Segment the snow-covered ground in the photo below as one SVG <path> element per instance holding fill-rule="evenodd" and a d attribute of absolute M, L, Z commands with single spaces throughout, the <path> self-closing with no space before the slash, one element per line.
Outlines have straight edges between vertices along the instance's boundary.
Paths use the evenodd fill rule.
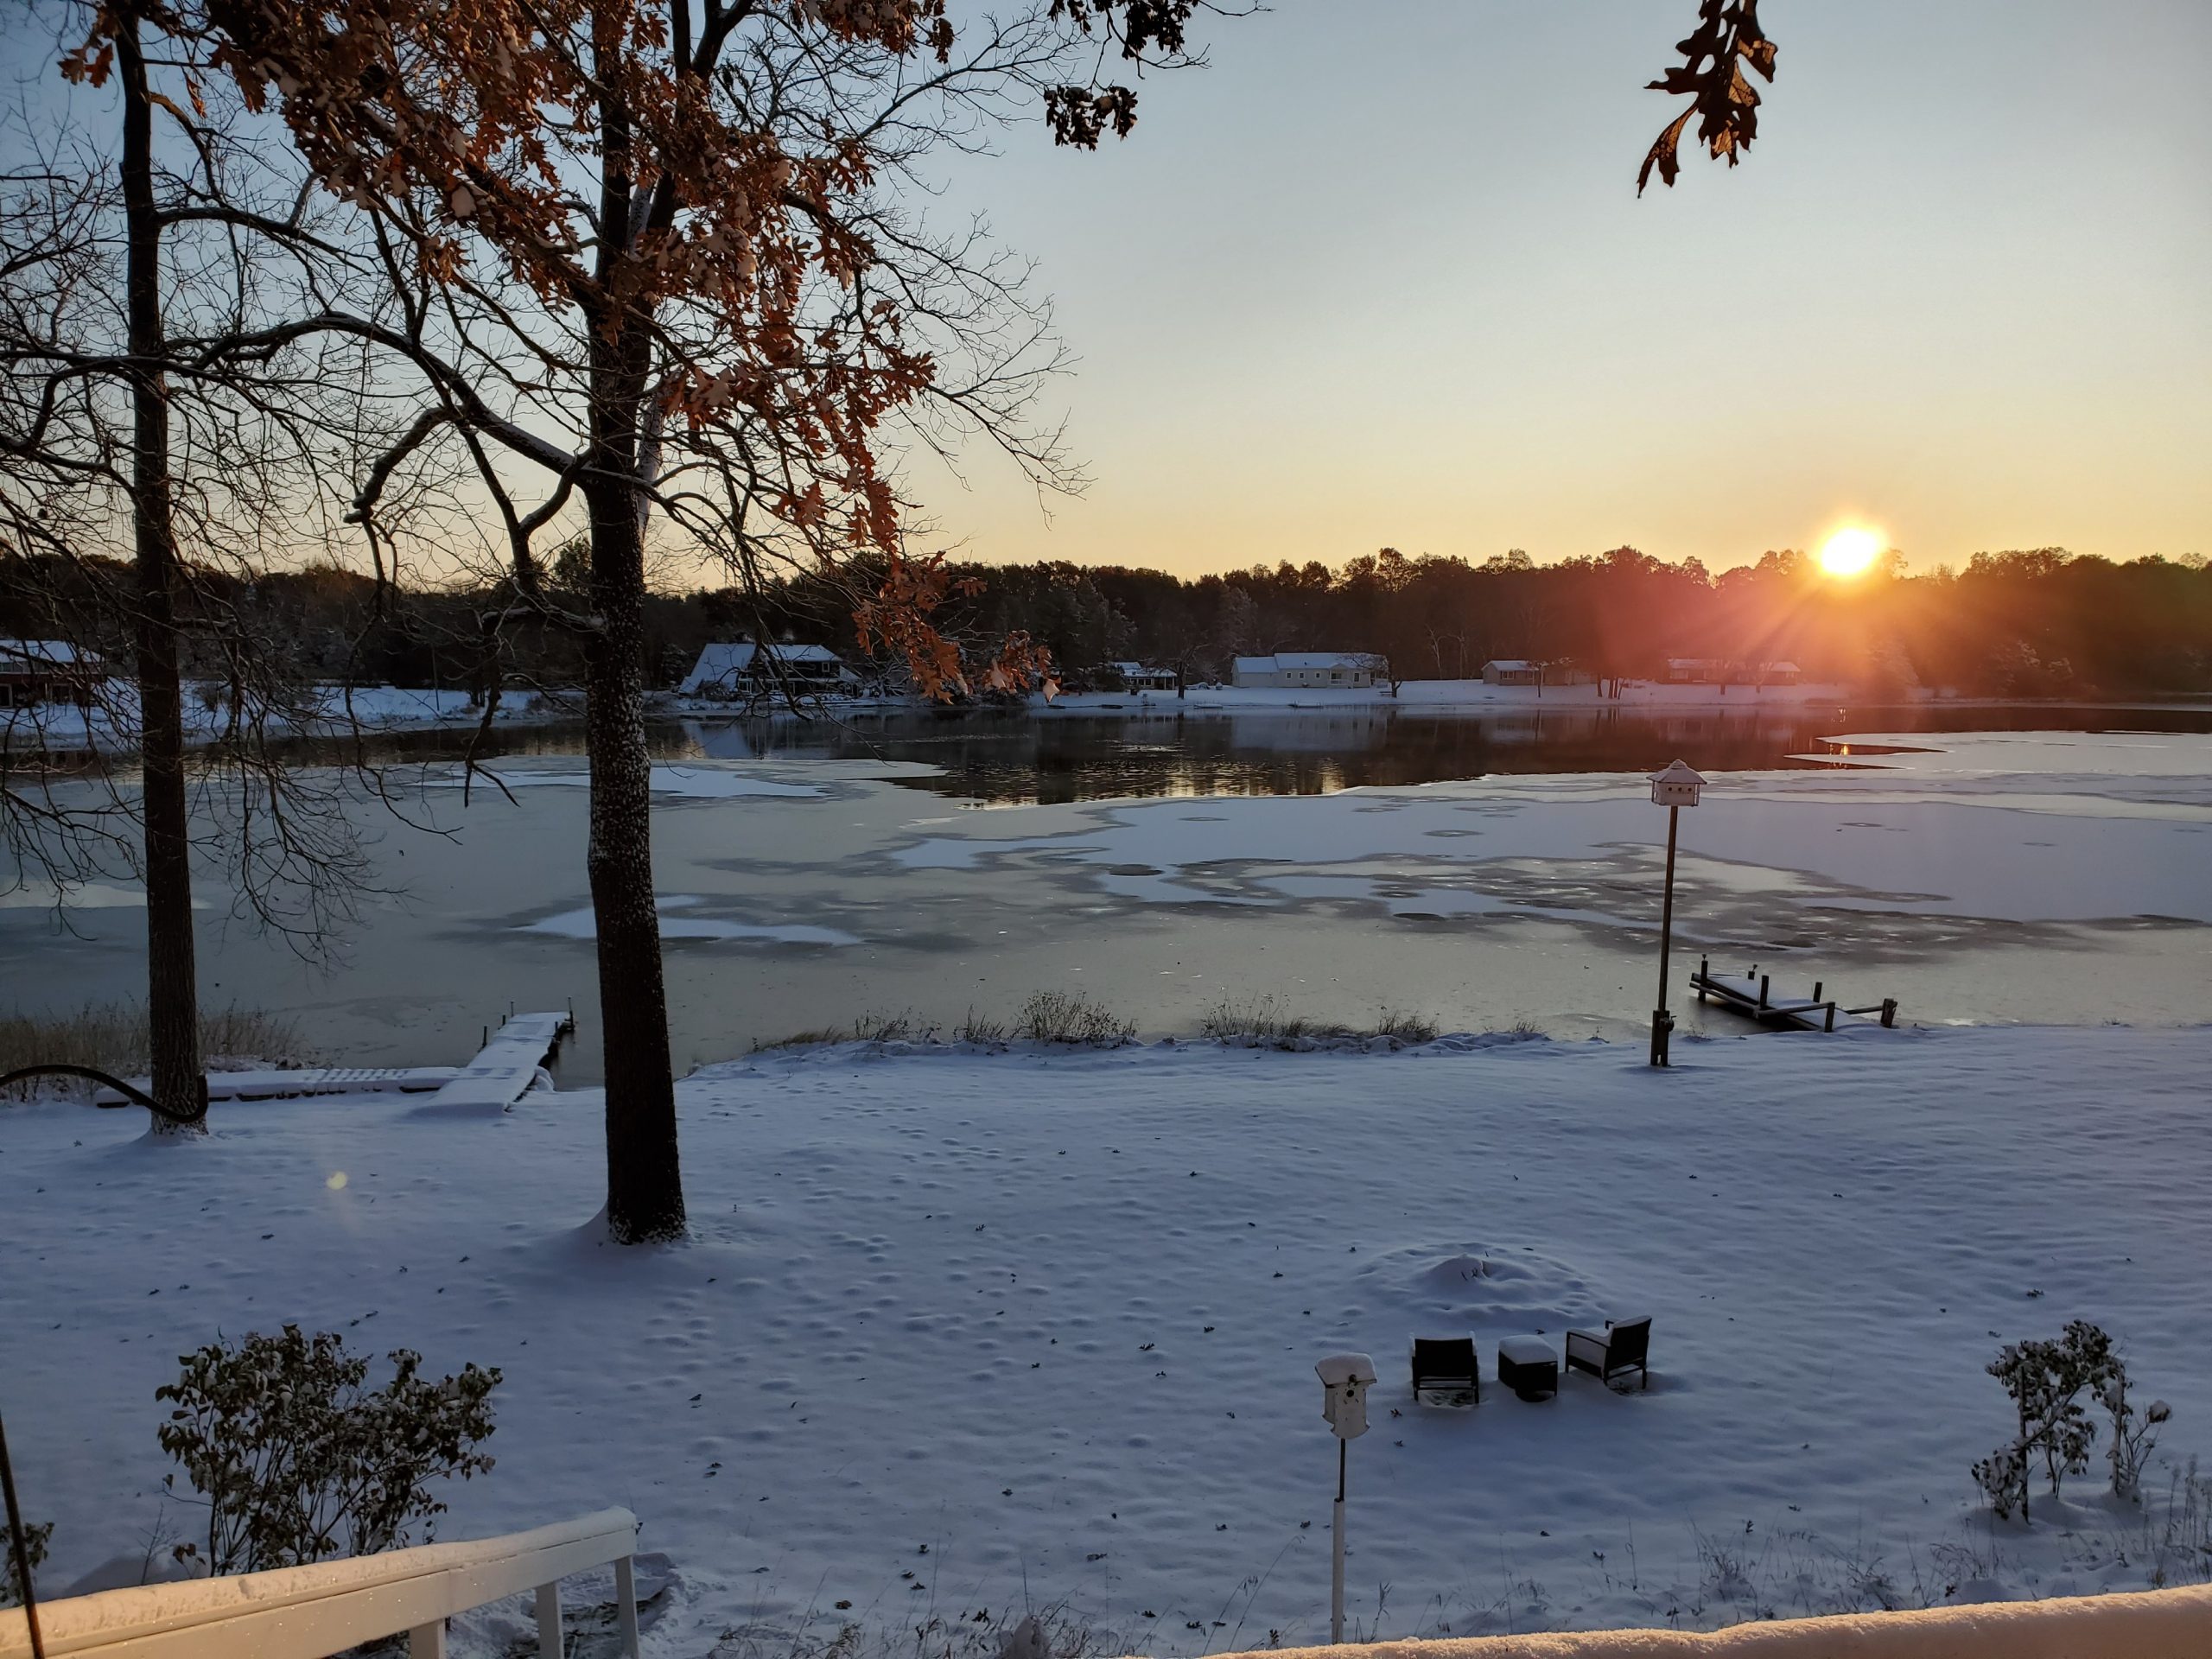
<path fill-rule="evenodd" d="M 315 686 L 304 719 L 270 717 L 271 732 L 308 736 L 472 727 L 481 721 L 483 709 L 465 690 L 330 685 Z M 125 680 L 111 681 L 89 709 L 62 702 L 0 709 L 0 749 L 73 751 L 135 744 L 137 740 L 137 705 L 135 687 Z M 501 726 L 582 719 L 582 696 L 548 696 L 530 692 L 508 692 L 493 715 Z M 225 732 L 229 714 L 219 698 L 207 700 L 188 685 L 182 710 L 188 741 L 213 740 Z"/>
<path fill-rule="evenodd" d="M 634 1251 L 601 1243 L 599 1095 L 540 1092 L 492 1120 L 427 1119 L 406 1099 L 221 1107 L 205 1144 L 152 1143 L 138 1115 L 43 1103 L 0 1112 L 6 1409 L 19 1486 L 34 1517 L 57 1521 L 48 1591 L 138 1541 L 162 1509 L 155 1391 L 188 1347 L 287 1320 L 504 1370 L 492 1473 L 454 1491 L 448 1536 L 505 1530 L 624 1503 L 674 1576 L 653 1609 L 652 1654 L 702 1656 L 727 1629 L 906 1631 L 925 1618 L 1061 1603 L 1121 1651 L 1190 1653 L 1313 1639 L 1325 1630 L 1332 1454 L 1312 1362 L 1345 1347 L 1377 1358 L 1373 1432 L 1351 1448 L 1351 1612 L 1363 1635 L 1723 1621 L 1813 1608 L 2141 1586 L 2161 1564 L 2139 1515 L 2108 1506 L 2093 1471 L 2024 1532 L 1974 1508 L 1967 1468 L 2007 1433 L 2007 1402 L 1981 1368 L 2001 1343 L 2094 1319 L 2121 1338 L 2139 1392 L 2172 1402 L 2171 1460 L 2212 1445 L 2210 1027 L 2162 1031 L 2019 1028 L 1683 1041 L 1672 1072 L 1649 1072 L 1630 1045 L 1459 1041 L 1397 1055 L 1273 1054 L 1183 1044 L 1093 1053 L 815 1051 L 707 1069 L 680 1089 L 692 1243 Z M 1414 1406 L 1402 1357 L 1409 1334 L 1473 1332 L 1492 1376 L 1497 1338 L 1644 1312 L 1654 1316 L 1650 1390 L 1617 1396 L 1580 1377 L 1548 1404 L 1523 1404 L 1492 1384 L 1472 1412 Z M 478 1623 L 473 1641 L 523 1626 L 520 1608 Z"/>

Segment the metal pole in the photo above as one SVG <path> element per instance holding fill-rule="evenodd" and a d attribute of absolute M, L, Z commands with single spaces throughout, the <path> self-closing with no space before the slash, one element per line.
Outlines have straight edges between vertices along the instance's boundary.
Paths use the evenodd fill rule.
<path fill-rule="evenodd" d="M 1671 921 L 1680 805 L 1670 805 L 1662 905 L 1662 949 L 1657 1004 L 1653 1015 L 1649 1062 L 1652 1066 L 1669 1066 L 1669 1040 L 1673 1022 L 1668 1009 L 1668 983 L 1671 950 Z"/>
<path fill-rule="evenodd" d="M 0 1425 L 0 1494 L 3 1494 L 11 1556 L 20 1586 L 30 1651 L 35 1659 L 43 1659 L 44 1648 L 29 1556 L 26 1529 L 22 1522 L 5 1440 L 4 1425 Z M 1340 1559 L 1338 1579 L 1341 1584 Z"/>
<path fill-rule="evenodd" d="M 1340 1644 L 1344 1642 L 1345 1521 L 1345 1485 L 1347 1441 L 1339 1439 L 1339 1481 L 1333 1510 L 1332 1601 L 1332 1644 Z"/>

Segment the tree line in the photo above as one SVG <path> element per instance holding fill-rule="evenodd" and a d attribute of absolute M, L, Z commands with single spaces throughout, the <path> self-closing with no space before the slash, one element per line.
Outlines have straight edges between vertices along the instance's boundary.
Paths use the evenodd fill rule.
<path fill-rule="evenodd" d="M 1669 658 L 1694 658 L 1747 678 L 1777 661 L 1872 697 L 1934 689 L 2007 697 L 2169 695 L 2212 692 L 2212 567 L 2200 556 L 2118 562 L 2053 548 L 1976 553 L 1963 566 L 1912 575 L 1893 556 L 1860 577 L 1838 581 L 1799 552 L 1777 551 L 1713 575 L 1694 558 L 1671 564 L 1624 547 L 1542 565 L 1517 550 L 1479 562 L 1383 550 L 1332 568 L 1315 561 L 1185 577 L 1146 568 L 1053 562 L 946 567 L 954 594 L 937 613 L 939 630 L 957 639 L 1031 639 L 1064 685 L 1112 689 L 1119 661 L 1172 668 L 1189 684 L 1229 680 L 1236 657 L 1289 650 L 1344 650 L 1385 657 L 1396 680 L 1476 678 L 1491 659 L 1527 658 L 1599 679 L 1667 679 Z M 381 591 L 371 577 L 329 563 L 285 569 L 200 572 L 191 595 L 256 639 L 261 673 L 285 672 L 299 682 L 459 688 L 481 697 L 522 689 L 575 690 L 585 667 L 574 639 L 561 632 L 484 630 L 477 623 L 509 598 L 499 582 Z M 828 645 L 874 677 L 899 677 L 901 662 L 863 649 L 844 582 L 796 575 L 760 585 L 649 591 L 641 609 L 645 683 L 663 689 L 679 682 L 706 643 L 742 637 Z M 86 638 L 100 615 L 80 568 L 56 569 L 0 552 L 0 634 Z M 219 691 L 235 661 L 188 628 L 182 672 Z M 547 577 L 555 592 L 578 579 L 575 555 L 563 555 Z"/>

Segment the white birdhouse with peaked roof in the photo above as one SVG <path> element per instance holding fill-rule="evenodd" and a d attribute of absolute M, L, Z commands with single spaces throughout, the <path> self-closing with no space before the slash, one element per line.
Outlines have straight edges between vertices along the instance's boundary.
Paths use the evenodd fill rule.
<path fill-rule="evenodd" d="M 1650 777 L 1651 799 L 1654 804 L 1672 806 L 1695 806 L 1699 802 L 1700 792 L 1707 782 L 1707 779 L 1678 758 L 1666 768 Z"/>
<path fill-rule="evenodd" d="M 1377 1379 L 1373 1360 L 1364 1353 L 1347 1353 L 1328 1356 L 1319 1362 L 1315 1368 L 1325 1387 L 1325 1418 L 1338 1438 L 1347 1440 L 1364 1433 L 1368 1428 L 1365 1393 Z"/>

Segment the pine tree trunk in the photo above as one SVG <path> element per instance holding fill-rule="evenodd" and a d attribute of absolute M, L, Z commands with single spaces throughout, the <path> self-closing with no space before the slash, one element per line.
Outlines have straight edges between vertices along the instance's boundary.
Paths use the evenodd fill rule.
<path fill-rule="evenodd" d="M 137 586 L 136 645 L 140 707 L 151 1090 L 165 1109 L 193 1120 L 185 1127 L 156 1117 L 156 1128 L 203 1131 L 206 1103 L 200 1046 L 181 703 L 175 594 L 177 564 L 169 479 L 168 389 L 161 365 L 165 348 L 160 284 L 161 231 L 152 182 L 151 99 L 134 15 L 118 29 L 118 59 L 124 92 L 122 180 L 127 232 L 126 292 L 134 420 L 131 495 Z"/>
<path fill-rule="evenodd" d="M 587 648 L 587 722 L 590 779 L 590 836 L 588 861 L 596 929 L 605 1076 L 609 1227 L 615 1238 L 627 1243 L 679 1236 L 685 1222 L 651 848 L 650 767 L 644 723 L 645 659 L 643 539 L 634 480 L 636 423 L 644 378 L 627 363 L 608 363 L 594 375 L 613 395 L 594 400 L 594 480 L 585 490 L 591 512 L 593 610 L 602 624 Z M 618 348 L 602 344 L 597 350 L 613 359 Z"/>

